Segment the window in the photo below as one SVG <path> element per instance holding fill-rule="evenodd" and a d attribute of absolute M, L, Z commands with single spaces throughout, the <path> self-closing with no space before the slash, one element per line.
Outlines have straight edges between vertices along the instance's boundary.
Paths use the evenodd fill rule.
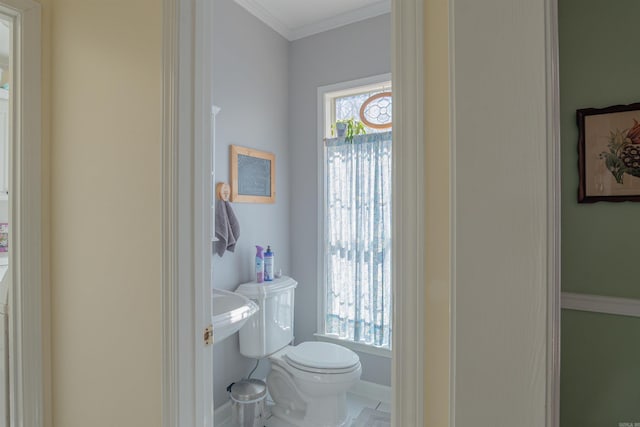
<path fill-rule="evenodd" d="M 323 247 L 321 253 L 323 305 L 319 328 L 320 334 L 369 346 L 390 349 L 392 328 L 391 255 L 391 213 L 392 133 L 390 128 L 392 103 L 390 94 L 391 86 L 389 81 L 380 81 L 370 84 L 324 91 L 320 94 L 324 109 L 324 146 L 322 187 L 323 225 Z M 332 126 L 336 120 L 353 119 L 366 123 L 366 134 L 357 136 L 350 140 L 332 137 Z"/>

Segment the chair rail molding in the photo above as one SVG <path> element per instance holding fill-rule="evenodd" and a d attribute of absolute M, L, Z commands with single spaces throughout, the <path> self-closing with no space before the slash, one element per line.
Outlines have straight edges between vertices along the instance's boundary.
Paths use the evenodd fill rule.
<path fill-rule="evenodd" d="M 628 298 L 612 297 L 597 295 L 562 292 L 561 297 L 562 305 L 562 309 L 592 312 L 596 313 L 635 317 L 640 317 L 640 299 Z"/>

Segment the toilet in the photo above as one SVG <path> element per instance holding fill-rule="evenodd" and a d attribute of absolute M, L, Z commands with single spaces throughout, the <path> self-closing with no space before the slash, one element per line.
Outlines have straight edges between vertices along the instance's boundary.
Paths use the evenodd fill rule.
<path fill-rule="evenodd" d="M 347 425 L 346 393 L 360 378 L 362 370 L 358 355 L 345 347 L 335 344 L 323 342 L 304 342 L 294 346 L 290 345 L 293 340 L 294 294 L 297 283 L 293 278 L 283 276 L 271 282 L 258 283 L 252 282 L 240 285 L 236 291 L 257 303 L 261 309 L 250 318 L 240 330 L 240 351 L 244 356 L 257 359 L 268 358 L 271 363 L 271 370 L 267 378 L 267 387 L 275 405 L 272 409 L 272 416 L 267 420 L 266 427 L 342 427 Z"/>

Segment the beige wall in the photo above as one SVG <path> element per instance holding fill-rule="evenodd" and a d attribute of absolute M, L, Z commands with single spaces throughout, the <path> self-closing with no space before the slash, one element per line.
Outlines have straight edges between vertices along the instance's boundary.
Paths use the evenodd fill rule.
<path fill-rule="evenodd" d="M 50 159 L 52 398 L 53 425 L 57 427 L 161 426 L 161 231 L 161 0 L 51 0 L 50 38 L 44 37 L 46 53 L 50 42 L 50 79 L 45 87 L 51 90 L 50 150 L 45 150 L 45 157 Z"/>

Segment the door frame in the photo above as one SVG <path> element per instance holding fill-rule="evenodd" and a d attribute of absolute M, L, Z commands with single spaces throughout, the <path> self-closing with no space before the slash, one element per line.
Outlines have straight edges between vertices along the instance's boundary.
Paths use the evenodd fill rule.
<path fill-rule="evenodd" d="M 211 59 L 194 53 L 205 51 L 211 47 L 211 27 L 204 24 L 212 21 L 212 2 L 208 0 L 163 0 L 163 102 L 162 157 L 162 355 L 162 411 L 163 427 L 190 426 L 213 427 L 213 389 L 211 382 L 213 371 L 212 346 L 205 344 L 203 337 L 205 329 L 211 322 L 211 295 L 209 287 L 211 270 L 211 221 L 207 212 L 212 206 L 213 191 L 209 191 L 212 175 L 204 171 L 212 165 L 211 143 L 213 136 L 213 109 L 211 77 Z"/>
<path fill-rule="evenodd" d="M 547 207 L 548 222 L 547 239 L 547 272 L 548 276 L 547 313 L 547 357 L 546 398 L 547 407 L 546 422 L 547 427 L 558 427 L 560 423 L 560 394 L 561 290 L 561 188 L 562 184 L 561 165 L 560 91 L 559 70 L 559 39 L 558 0 L 545 0 L 546 43 L 547 121 L 547 166 L 548 170 Z"/>
<path fill-rule="evenodd" d="M 425 251 L 424 132 L 424 0 L 392 0 L 392 82 L 394 95 L 393 212 L 392 224 L 393 244 L 392 253 L 393 287 L 393 309 L 392 396 L 392 426 L 424 426 L 424 371 L 425 351 L 425 276 L 424 267 Z"/>
<path fill-rule="evenodd" d="M 518 394 L 509 396 L 523 407 L 541 419 L 523 418 L 526 425 L 544 420 L 545 427 L 559 427 L 560 353 L 561 224 L 561 184 L 560 151 L 558 0 L 494 0 L 469 8 L 473 1 L 446 0 L 450 7 L 449 32 L 450 99 L 451 103 L 451 143 L 452 157 L 450 182 L 452 186 L 451 219 L 453 223 L 452 238 L 451 331 L 450 426 L 467 423 L 472 415 L 481 419 L 486 412 L 501 406 L 500 393 L 516 390 Z M 458 159 L 457 143 L 469 141 L 469 130 L 479 122 L 468 121 L 470 108 L 479 106 L 482 99 L 485 111 L 500 111 L 503 115 L 488 123 L 499 129 L 499 119 L 509 121 L 503 107 L 513 94 L 494 93 L 480 97 L 473 83 L 478 83 L 470 73 L 480 76 L 487 72 L 487 67 L 471 70 L 457 63 L 459 51 L 465 66 L 472 58 L 505 67 L 499 71 L 510 77 L 520 76 L 526 55 L 541 55 L 540 81 L 523 83 L 519 98 L 528 100 L 530 109 L 539 108 L 540 116 L 528 119 L 544 125 L 544 129 L 530 127 L 527 132 L 535 131 L 540 157 L 535 160 L 538 174 L 534 179 L 543 186 L 536 188 L 537 205 L 541 208 L 526 219 L 536 223 L 527 226 L 539 227 L 540 234 L 525 242 L 539 263 L 531 270 L 536 272 L 541 300 L 509 300 L 495 292 L 495 283 L 482 283 L 486 269 L 505 272 L 505 260 L 483 265 L 475 270 L 469 262 L 468 247 L 464 266 L 457 265 L 457 247 L 461 235 L 456 228 L 458 217 L 469 213 L 456 205 L 458 186 L 471 179 L 481 182 L 497 178 L 493 173 L 484 171 L 473 176 L 463 174 L 462 169 L 456 170 Z M 543 313 L 544 325 L 530 320 L 519 323 L 543 333 L 536 342 L 536 349 L 540 349 L 537 360 L 518 360 L 513 363 L 530 373 L 530 383 L 522 384 L 524 378 L 496 377 L 495 381 L 480 383 L 483 368 L 492 373 L 496 366 L 478 366 L 488 358 L 482 335 L 473 336 L 474 344 L 458 359 L 456 341 L 460 339 L 459 319 L 463 320 L 468 327 L 476 310 L 468 310 L 470 303 L 478 305 L 487 316 L 477 321 L 495 324 L 511 321 L 509 317 L 520 307 L 537 306 L 536 316 Z M 493 214 L 503 207 L 498 202 L 507 200 L 500 196 L 501 187 L 482 194 L 482 203 L 496 205 L 496 210 L 480 212 L 468 203 L 464 206 L 477 214 L 478 227 L 495 228 L 496 224 L 486 213 Z M 464 268 L 468 282 L 470 270 L 480 274 L 483 278 L 474 277 L 478 300 L 465 293 L 464 309 L 460 309 L 456 300 L 459 274 Z M 473 387 L 482 384 L 482 389 L 466 389 L 465 406 L 455 397 L 459 379 L 458 368 L 462 364 L 465 368 L 465 381 Z M 486 52 L 470 52 L 470 42 L 475 36 L 481 41 L 498 39 L 502 42 L 486 46 Z M 533 5 L 542 13 L 531 17 L 524 12 L 523 5 Z M 490 350 L 501 356 L 508 355 L 509 348 L 498 345 Z M 498 16 L 510 16 L 509 25 L 494 25 Z M 489 258 L 478 252 L 474 262 L 477 267 Z M 465 121 L 456 122 L 457 108 L 463 109 Z M 470 71 L 457 81 L 456 67 Z M 470 348 L 485 358 L 479 360 L 471 358 Z M 524 36 L 534 43 L 524 46 L 518 45 Z M 482 399 L 496 405 L 487 410 Z M 484 248 L 488 253 L 494 249 L 489 241 Z M 464 421 L 456 422 L 459 412 L 465 416 Z M 458 51 L 458 35 L 464 50 Z M 518 47 L 522 57 L 512 56 Z M 487 143 L 481 137 L 473 143 Z M 495 46 L 506 46 L 503 51 L 496 50 Z M 486 150 L 496 149 L 490 143 Z M 502 406 L 506 414 L 511 408 Z M 458 17 L 454 6 L 460 7 Z M 478 369 L 469 369 L 475 363 Z M 462 105 L 454 105 L 461 99 Z M 468 403 L 477 396 L 473 404 Z"/>
<path fill-rule="evenodd" d="M 211 21 L 211 9 L 206 0 L 163 0 L 164 15 L 163 40 L 163 163 L 162 168 L 163 208 L 163 292 L 163 426 L 168 427 L 195 425 L 207 427 L 213 426 L 213 390 L 198 372 L 211 360 L 210 349 L 201 345 L 199 332 L 208 322 L 206 311 L 195 303 L 206 291 L 202 282 L 198 284 L 194 278 L 203 271 L 203 260 L 198 258 L 194 229 L 198 221 L 192 196 L 205 181 L 205 176 L 194 176 L 191 161 L 203 136 L 211 137 L 211 93 L 204 76 L 210 76 L 211 64 L 200 61 L 192 53 L 207 51 L 211 45 L 211 27 L 203 24 Z M 398 213 L 394 222 L 394 282 L 408 285 L 394 287 L 394 354 L 392 360 L 393 408 L 393 425 L 423 425 L 424 324 L 423 319 L 424 284 L 423 265 L 424 242 L 423 148 L 423 4 L 424 0 L 394 0 L 392 8 L 393 24 L 394 97 L 396 129 L 395 139 L 394 211 Z"/>
<path fill-rule="evenodd" d="M 42 253 L 42 107 L 41 80 L 41 5 L 31 0 L 0 0 L 1 11 L 14 18 L 13 66 L 12 71 L 14 77 L 12 90 L 16 93 L 12 111 L 13 140 L 10 150 L 10 174 L 9 215 L 11 224 L 9 270 L 12 275 L 12 287 L 10 293 L 9 340 L 10 380 L 10 418 L 12 427 L 44 426 L 44 394 L 42 340 L 42 296 L 43 286 Z"/>

